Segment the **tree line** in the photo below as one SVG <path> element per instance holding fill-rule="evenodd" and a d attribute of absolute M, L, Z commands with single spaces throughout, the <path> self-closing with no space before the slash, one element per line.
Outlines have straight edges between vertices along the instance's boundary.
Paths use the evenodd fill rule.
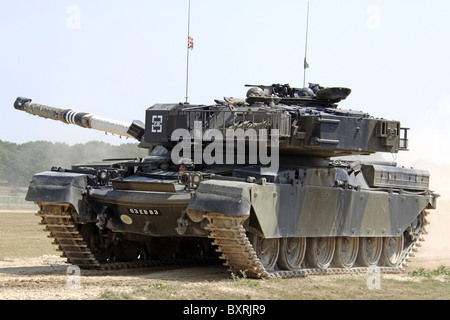
<path fill-rule="evenodd" d="M 116 146 L 106 143 L 98 141 L 93 141 L 82 144 L 76 144 L 71 146 L 65 143 L 54 143 L 46 141 L 41 141 L 29 142 L 21 144 L 12 143 L 0 140 L 0 182 L 13 186 L 27 186 L 32 176 L 36 173 L 49 170 L 53 167 L 60 167 L 69 168 L 73 165 L 106 159 L 144 157 L 148 154 L 148 150 L 139 148 L 137 143 L 129 143 Z"/>

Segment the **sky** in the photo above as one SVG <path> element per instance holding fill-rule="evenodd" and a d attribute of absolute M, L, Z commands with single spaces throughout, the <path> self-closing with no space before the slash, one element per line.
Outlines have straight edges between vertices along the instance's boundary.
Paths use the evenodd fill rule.
<path fill-rule="evenodd" d="M 41 140 L 72 144 L 95 140 L 116 144 L 134 141 L 29 115 L 12 107 L 17 96 L 25 96 L 38 103 L 85 112 L 121 121 L 145 120 L 145 109 L 156 103 L 185 102 L 188 0 L 145 1 L 83 0 L 22 0 L 12 1 L 0 0 L 0 104 L 2 111 L 0 122 L 0 140 L 18 143 Z M 364 111 L 376 117 L 401 121 L 403 127 L 409 127 L 410 151 L 393 157 L 408 163 L 418 160 L 429 163 L 450 164 L 450 154 L 447 139 L 450 135 L 450 19 L 450 0 L 400 0 L 392 1 L 370 0 L 310 0 L 309 21 L 306 81 L 327 86 L 341 86 L 351 88 L 352 94 L 339 104 L 341 108 Z M 307 0 L 226 0 L 191 0 L 190 34 L 194 39 L 194 49 L 190 52 L 189 75 L 189 102 L 193 104 L 208 104 L 225 96 L 244 97 L 246 92 L 245 84 L 289 83 L 292 87 L 302 87 L 305 48 Z"/>

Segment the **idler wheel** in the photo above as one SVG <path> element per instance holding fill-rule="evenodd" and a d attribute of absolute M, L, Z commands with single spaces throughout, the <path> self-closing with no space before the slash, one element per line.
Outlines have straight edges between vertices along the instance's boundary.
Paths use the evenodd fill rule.
<path fill-rule="evenodd" d="M 376 266 L 380 259 L 382 251 L 383 243 L 383 238 L 379 237 L 361 237 L 359 246 L 358 263 L 362 266 L 367 267 Z"/>
<path fill-rule="evenodd" d="M 423 211 L 423 212 L 416 217 L 416 218 L 410 225 L 407 229 L 409 238 L 413 241 L 417 240 L 422 232 L 424 228 L 425 223 L 424 222 L 424 212 L 426 211 Z"/>
<path fill-rule="evenodd" d="M 336 245 L 334 257 L 332 263 L 334 267 L 345 268 L 351 268 L 356 261 L 358 255 L 359 243 L 359 239 L 355 237 L 338 237 L 336 240 Z"/>
<path fill-rule="evenodd" d="M 383 248 L 381 258 L 381 265 L 392 267 L 397 267 L 401 262 L 403 257 L 404 239 L 403 235 L 397 237 L 388 237 L 384 238 L 383 244 Z"/>
<path fill-rule="evenodd" d="M 333 259 L 334 254 L 335 250 L 335 237 L 317 237 L 313 238 L 307 238 L 307 249 L 306 254 L 308 266 L 315 268 L 325 269 L 329 267 Z"/>
<path fill-rule="evenodd" d="M 280 251 L 278 259 L 278 266 L 283 270 L 296 270 L 300 268 L 303 261 L 304 261 L 306 250 L 306 238 L 282 238 L 280 245 Z"/>
<path fill-rule="evenodd" d="M 267 239 L 259 235 L 255 234 L 250 234 L 249 240 L 252 245 L 254 250 L 262 265 L 267 271 L 273 269 L 277 261 L 280 249 L 280 243 L 279 239 Z"/>

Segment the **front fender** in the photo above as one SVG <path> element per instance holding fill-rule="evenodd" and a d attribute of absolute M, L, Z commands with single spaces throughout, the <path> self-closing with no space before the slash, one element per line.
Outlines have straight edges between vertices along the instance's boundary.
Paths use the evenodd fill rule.
<path fill-rule="evenodd" d="M 87 175 L 85 174 L 47 171 L 34 175 L 30 183 L 25 200 L 40 203 L 70 203 L 75 208 L 81 219 L 86 213 L 86 205 L 83 199 L 83 194 L 86 190 L 88 183 Z"/>

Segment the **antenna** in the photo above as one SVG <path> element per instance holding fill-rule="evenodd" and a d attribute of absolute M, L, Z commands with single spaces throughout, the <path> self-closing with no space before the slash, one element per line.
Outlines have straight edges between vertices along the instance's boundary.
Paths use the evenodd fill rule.
<path fill-rule="evenodd" d="M 189 78 L 189 51 L 193 49 L 194 43 L 192 38 L 190 35 L 190 10 L 191 4 L 190 6 L 191 1 L 189 0 L 188 9 L 188 31 L 187 35 L 188 39 L 187 52 L 187 59 L 186 78 L 186 92 L 185 99 L 186 99 L 185 103 L 187 104 L 188 102 L 188 98 Z"/>
<path fill-rule="evenodd" d="M 304 88 L 306 84 L 306 69 L 309 68 L 309 64 L 307 62 L 307 54 L 308 36 L 309 17 L 309 0 L 308 2 L 307 9 L 307 13 L 306 30 L 305 49 L 304 66 L 303 85 Z"/>

